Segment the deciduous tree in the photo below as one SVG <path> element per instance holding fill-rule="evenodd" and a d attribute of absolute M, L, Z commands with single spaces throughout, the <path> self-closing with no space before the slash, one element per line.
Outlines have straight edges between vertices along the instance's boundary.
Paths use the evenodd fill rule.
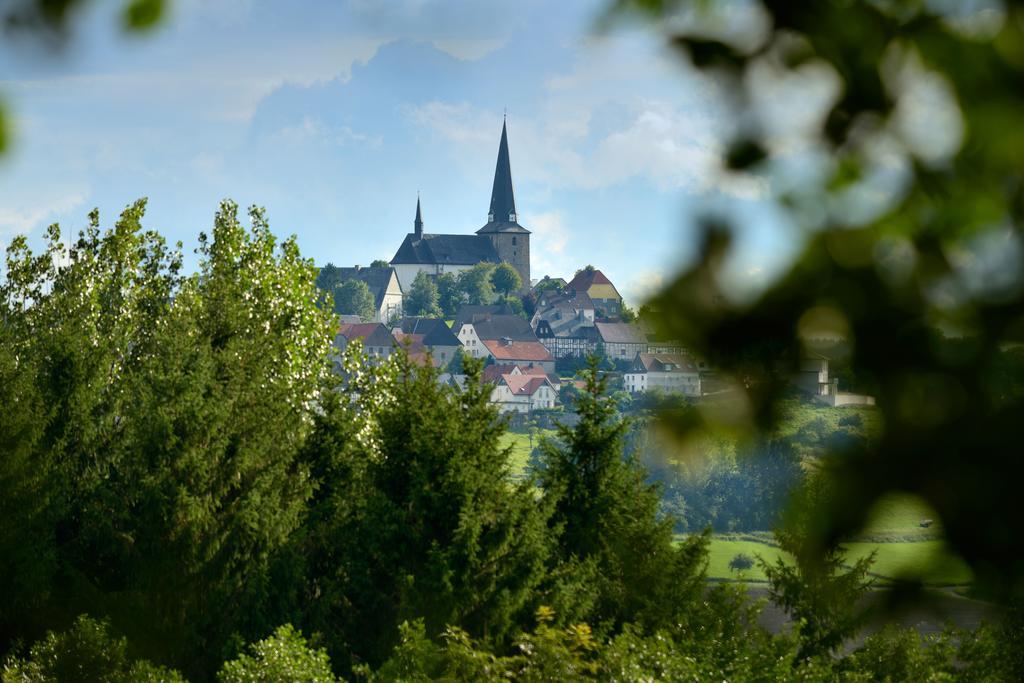
<path fill-rule="evenodd" d="M 366 283 L 361 280 L 352 278 L 336 286 L 333 291 L 335 312 L 345 315 L 356 315 L 365 320 L 372 320 L 375 313 L 374 299 Z"/>
<path fill-rule="evenodd" d="M 438 289 L 432 278 L 425 273 L 421 271 L 415 277 L 404 303 L 404 310 L 408 315 L 417 316 L 436 316 L 440 314 L 438 303 Z"/>

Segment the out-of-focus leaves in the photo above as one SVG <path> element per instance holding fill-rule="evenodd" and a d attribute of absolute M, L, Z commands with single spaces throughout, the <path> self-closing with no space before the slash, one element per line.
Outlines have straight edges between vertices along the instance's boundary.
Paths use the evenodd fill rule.
<path fill-rule="evenodd" d="M 153 28 L 160 20 L 164 14 L 165 6 L 164 0 L 131 0 L 124 10 L 124 22 L 127 29 L 134 30 L 145 30 Z"/>
<path fill-rule="evenodd" d="M 8 147 L 10 137 L 8 116 L 2 103 L 0 103 L 0 154 L 2 154 Z"/>
<path fill-rule="evenodd" d="M 77 16 L 95 0 L 9 0 L 0 7 L 0 21 L 8 33 L 30 41 L 40 42 L 51 48 L 59 48 L 74 36 Z M 121 18 L 125 28 L 130 31 L 147 30 L 156 25 L 165 14 L 167 0 L 122 0 Z"/>
<path fill-rule="evenodd" d="M 718 8 L 716 3 L 693 0 L 619 0 L 615 7 L 660 20 L 672 44 L 685 46 L 693 64 L 713 76 L 732 70 L 725 80 L 743 137 L 728 146 L 723 162 L 738 168 L 773 159 L 777 149 L 750 132 L 760 112 L 747 110 L 754 65 L 765 57 L 784 71 L 812 59 L 825 63 L 841 80 L 840 96 L 824 111 L 821 127 L 803 132 L 807 144 L 831 157 L 827 172 L 776 200 L 798 226 L 805 216 L 818 216 L 815 231 L 789 270 L 753 301 L 736 301 L 724 268 L 731 252 L 727 226 L 707 226 L 700 258 L 653 302 L 664 327 L 732 379 L 741 392 L 732 417 L 701 411 L 703 419 L 676 425 L 683 436 L 741 414 L 749 430 L 767 432 L 773 427 L 778 402 L 817 327 L 842 337 L 850 355 L 843 361 L 876 399 L 884 427 L 881 437 L 832 456 L 827 466 L 838 483 L 823 510 L 822 548 L 859 529 L 871 504 L 891 489 L 919 494 L 937 510 L 950 543 L 969 563 L 981 584 L 1003 598 L 1024 595 L 1024 522 L 1017 483 L 1024 478 L 1024 462 L 1016 454 L 1024 441 L 1024 364 L 1017 362 L 1024 322 L 1024 260 L 1021 253 L 1024 206 L 1024 1 L 1008 0 L 987 14 L 954 3 L 794 0 L 761 0 L 760 7 L 770 18 L 769 36 L 750 52 L 737 53 L 696 23 L 676 20 Z M 979 238 L 1005 245 L 1002 255 L 975 248 Z"/>
<path fill-rule="evenodd" d="M 729 147 L 726 158 L 726 163 L 729 168 L 735 170 L 745 170 L 765 159 L 767 155 L 767 153 L 760 143 L 752 139 L 744 138 L 736 141 Z"/>

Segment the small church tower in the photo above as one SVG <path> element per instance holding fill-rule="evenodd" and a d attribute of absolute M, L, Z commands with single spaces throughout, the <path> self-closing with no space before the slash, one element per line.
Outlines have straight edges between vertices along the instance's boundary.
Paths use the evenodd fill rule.
<path fill-rule="evenodd" d="M 487 223 L 475 233 L 489 237 L 500 260 L 513 266 L 521 276 L 523 293 L 530 290 L 530 247 L 529 242 L 530 232 L 518 223 L 510 166 L 506 124 L 503 122 L 502 130 L 494 178 Z"/>

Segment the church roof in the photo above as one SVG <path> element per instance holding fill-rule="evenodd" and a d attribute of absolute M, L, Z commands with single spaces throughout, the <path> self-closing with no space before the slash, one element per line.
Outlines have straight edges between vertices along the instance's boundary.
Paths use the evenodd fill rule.
<path fill-rule="evenodd" d="M 424 234 L 418 240 L 415 234 L 409 233 L 391 261 L 392 264 L 432 264 L 473 265 L 484 261 L 498 263 L 500 259 L 489 238 L 479 235 Z"/>
<path fill-rule="evenodd" d="M 518 224 L 510 165 L 506 125 L 503 121 L 502 131 L 493 184 L 487 224 L 478 230 L 476 234 L 483 234 L 499 232 L 529 234 L 529 231 Z"/>

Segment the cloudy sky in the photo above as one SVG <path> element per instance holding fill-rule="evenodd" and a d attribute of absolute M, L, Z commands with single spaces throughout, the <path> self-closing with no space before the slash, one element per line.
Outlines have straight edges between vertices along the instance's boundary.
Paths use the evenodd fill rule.
<path fill-rule="evenodd" d="M 149 197 L 148 226 L 192 249 L 222 198 L 264 206 L 277 234 L 297 234 L 302 251 L 318 263 L 367 264 L 376 257 L 390 259 L 412 225 L 417 191 L 422 199 L 427 232 L 470 233 L 485 222 L 502 117 L 507 110 L 513 175 L 521 222 L 533 231 L 533 274 L 568 276 L 588 262 L 604 270 L 633 302 L 683 264 L 692 250 L 692 218 L 709 207 L 726 207 L 748 225 L 736 272 L 756 279 L 779 258 L 779 230 L 765 201 L 766 185 L 757 179 L 727 179 L 718 171 L 717 158 L 723 136 L 722 93 L 692 73 L 650 30 L 624 26 L 599 34 L 594 27 L 605 3 L 588 1 L 483 3 L 475 0 L 293 0 L 287 3 L 238 0 L 180 0 L 155 34 L 124 36 L 108 2 L 84 16 L 74 43 L 57 56 L 27 47 L 0 47 L 0 95 L 14 126 L 14 146 L 0 161 L 0 245 L 25 232 L 38 244 L 45 225 L 57 221 L 74 231 L 84 226 L 89 209 L 98 206 L 106 226 L 128 202 Z"/>

